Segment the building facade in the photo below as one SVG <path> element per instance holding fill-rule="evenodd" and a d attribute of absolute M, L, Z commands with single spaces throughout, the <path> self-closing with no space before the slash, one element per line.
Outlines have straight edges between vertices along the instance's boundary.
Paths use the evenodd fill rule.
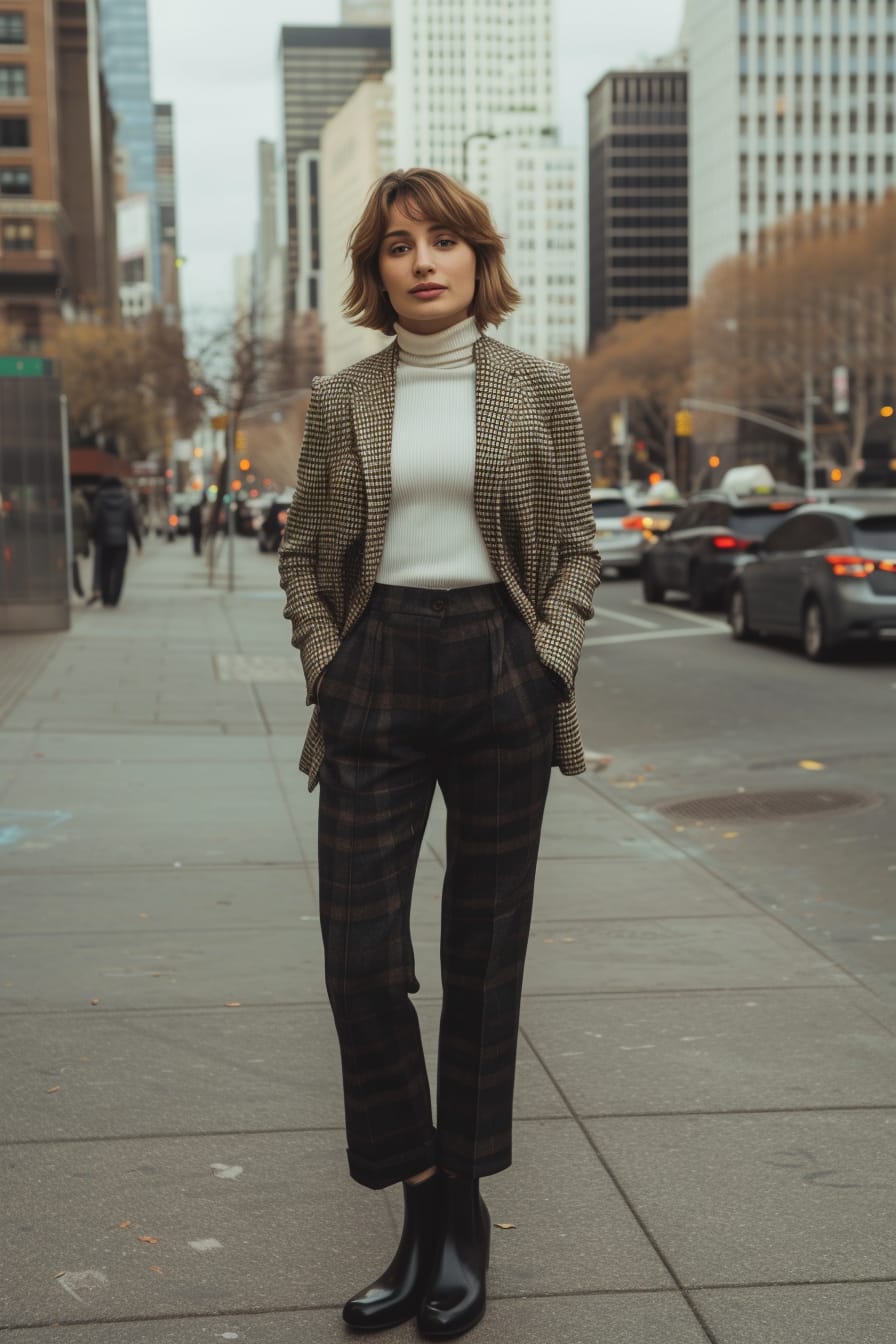
<path fill-rule="evenodd" d="M 281 127 L 279 170 L 283 185 L 282 202 L 286 251 L 285 304 L 287 318 L 296 313 L 300 254 L 297 166 L 303 153 L 318 153 L 322 128 L 364 79 L 382 75 L 391 65 L 391 40 L 389 27 L 371 25 L 282 27 L 278 57 L 279 98 Z M 313 252 L 312 240 L 303 239 L 302 247 Z"/>
<path fill-rule="evenodd" d="M 114 320 L 118 317 L 113 122 L 100 67 L 98 19 L 94 0 L 79 0 L 65 5 L 10 3 L 0 0 L 0 318 L 5 351 L 28 351 L 53 356 L 61 321 L 101 313 Z"/>
<path fill-rule="evenodd" d="M 877 199 L 896 182 L 896 0 L 713 0 L 687 0 L 682 36 L 690 71 L 690 285 L 696 293 L 714 264 L 729 256 L 757 249 L 765 231 L 786 216 L 830 202 Z"/>
<path fill-rule="evenodd" d="M 638 319 L 661 309 L 688 306 L 689 296 L 687 71 L 661 66 L 653 69 L 609 72 L 588 94 L 589 343 L 619 320 Z"/>
<path fill-rule="evenodd" d="M 284 314 L 284 259 L 278 224 L 277 165 L 276 145 L 272 141 L 259 140 L 257 147 L 258 219 L 256 228 L 254 282 L 255 287 L 254 310 L 256 317 L 256 339 L 267 346 L 282 341 Z"/>
<path fill-rule="evenodd" d="M 562 358 L 581 351 L 586 340 L 585 219 L 581 154 L 558 146 L 554 97 L 554 0 L 531 0 L 514 8 L 511 21 L 505 0 L 393 0 L 396 159 L 399 166 L 430 165 L 466 183 L 485 199 L 506 242 L 508 266 L 524 297 L 519 311 L 499 328 L 498 336 L 532 353 L 547 358 Z"/>
<path fill-rule="evenodd" d="M 102 40 L 102 64 L 116 121 L 116 138 L 122 155 L 127 195 L 144 195 L 149 198 L 152 222 L 152 254 L 153 298 L 156 303 L 162 303 L 161 241 L 157 192 L 155 118 L 152 95 L 147 0 L 99 0 Z"/>
<path fill-rule="evenodd" d="M 387 26 L 391 25 L 392 11 L 391 0 L 341 0 L 341 21 L 343 25 L 361 25 L 366 24 Z"/>
<path fill-rule="evenodd" d="M 326 125 L 321 135 L 320 172 L 322 231 L 327 243 L 323 251 L 322 297 L 324 373 L 333 373 L 381 349 L 389 338 L 380 333 L 351 324 L 341 315 L 342 302 L 350 281 L 351 267 L 346 251 L 351 232 L 360 217 L 370 187 L 381 176 L 394 167 L 394 128 L 391 77 L 363 81 L 344 105 Z"/>
<path fill-rule="evenodd" d="M 173 104 L 157 102 L 154 106 L 155 156 L 160 251 L 162 307 L 165 321 L 172 324 L 180 324 L 180 262 L 178 250 L 176 161 Z"/>

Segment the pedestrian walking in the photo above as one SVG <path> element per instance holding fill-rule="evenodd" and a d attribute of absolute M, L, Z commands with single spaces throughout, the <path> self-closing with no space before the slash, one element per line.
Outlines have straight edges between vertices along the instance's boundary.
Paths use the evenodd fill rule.
<path fill-rule="evenodd" d="M 191 506 L 188 512 L 188 521 L 193 547 L 193 555 L 201 555 L 201 550 L 203 527 L 203 514 L 204 496 L 200 496 Z"/>
<path fill-rule="evenodd" d="M 72 545 L 72 585 L 76 596 L 84 598 L 84 591 L 81 581 L 78 557 L 89 557 L 90 547 L 91 511 L 86 497 L 81 489 L 77 487 L 72 490 L 71 499 Z"/>
<path fill-rule="evenodd" d="M 104 606 L 117 606 L 122 590 L 128 555 L 128 540 L 132 537 L 139 553 L 143 549 L 132 499 L 119 480 L 112 475 L 101 479 L 94 502 L 93 521 L 93 538 L 98 551 L 99 588 Z"/>
<path fill-rule="evenodd" d="M 512 1104 L 521 992 L 541 825 L 552 763 L 569 775 L 585 769 L 574 695 L 575 672 L 599 574 L 583 435 L 567 368 L 514 350 L 483 334 L 520 301 L 503 264 L 504 246 L 481 199 L 438 171 L 390 172 L 375 185 L 350 241 L 352 277 L 344 308 L 351 321 L 396 336 L 385 350 L 313 385 L 294 496 L 280 550 L 280 576 L 313 712 L 300 763 L 311 790 L 319 780 L 318 854 L 326 984 L 341 1047 L 349 1174 L 371 1190 L 403 1182 L 404 1226 L 396 1253 L 382 1276 L 344 1304 L 343 1318 L 358 1331 L 391 1327 L 416 1315 L 423 1336 L 440 1339 L 470 1330 L 485 1314 L 490 1222 L 478 1182 L 511 1165 Z M 430 806 L 437 784 L 447 807 L 447 856 L 441 924 L 442 1001 L 435 1126 L 417 1016 L 408 996 L 419 990 L 408 923 L 412 886 Z"/>

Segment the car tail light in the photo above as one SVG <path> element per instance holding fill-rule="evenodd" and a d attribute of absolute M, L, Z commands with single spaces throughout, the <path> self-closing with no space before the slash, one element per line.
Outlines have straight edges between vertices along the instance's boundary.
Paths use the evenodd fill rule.
<path fill-rule="evenodd" d="M 717 550 L 724 551 L 744 551 L 748 549 L 751 543 L 748 539 L 727 535 L 720 535 L 712 538 L 712 547 Z"/>
<path fill-rule="evenodd" d="M 622 528 L 628 530 L 643 530 L 644 520 L 642 516 L 636 514 L 622 518 Z"/>
<path fill-rule="evenodd" d="M 885 573 L 896 573 L 896 559 L 887 559 L 875 561 L 864 557 L 854 555 L 835 553 L 830 553 L 825 556 L 825 560 L 832 567 L 835 577 L 845 577 L 866 578 L 877 569 Z"/>
<path fill-rule="evenodd" d="M 168 520 L 169 526 L 175 527 L 179 524 L 179 519 L 177 514 L 170 514 Z"/>

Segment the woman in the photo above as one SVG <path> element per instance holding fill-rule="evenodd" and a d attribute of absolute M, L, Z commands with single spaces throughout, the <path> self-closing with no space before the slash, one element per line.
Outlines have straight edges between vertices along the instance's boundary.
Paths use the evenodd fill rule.
<path fill-rule="evenodd" d="M 384 1275 L 344 1305 L 344 1320 L 358 1330 L 386 1329 L 416 1315 L 424 1337 L 461 1335 L 484 1315 L 490 1227 L 478 1180 L 511 1164 L 511 1112 L 521 990 L 541 823 L 552 762 L 571 775 L 585 768 L 573 694 L 576 669 L 599 572 L 581 427 L 567 368 L 523 354 L 481 334 L 520 301 L 503 265 L 503 245 L 481 200 L 438 171 L 390 172 L 375 185 L 350 240 L 352 279 L 344 309 L 353 322 L 397 336 L 385 350 L 313 385 L 294 498 L 280 549 L 281 583 L 314 710 L 300 765 L 321 790 L 318 828 L 321 915 L 327 986 L 341 1049 L 350 1175 L 372 1190 L 403 1181 L 405 1220 L 398 1250 Z M 410 892 L 435 785 L 447 806 L 447 858 L 442 907 L 441 958 L 443 991 L 435 1130 L 417 1016 L 407 996 L 419 989 L 409 933 Z"/>

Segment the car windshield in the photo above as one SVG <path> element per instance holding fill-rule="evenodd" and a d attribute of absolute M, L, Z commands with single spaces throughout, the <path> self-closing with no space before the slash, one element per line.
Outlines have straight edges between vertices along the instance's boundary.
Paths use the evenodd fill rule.
<path fill-rule="evenodd" d="M 855 538 L 858 546 L 878 550 L 896 551 L 896 516 L 881 516 L 863 519 L 855 524 Z"/>
<path fill-rule="evenodd" d="M 658 502 L 654 503 L 648 501 L 641 505 L 636 509 L 637 513 L 664 516 L 673 516 L 680 512 L 682 508 L 681 504 L 677 504 L 666 502 Z"/>
<path fill-rule="evenodd" d="M 631 511 L 630 506 L 622 499 L 605 499 L 592 501 L 592 511 L 594 519 L 605 518 L 620 518 L 628 515 Z"/>
<path fill-rule="evenodd" d="M 764 539 L 770 531 L 788 516 L 788 511 L 780 509 L 772 510 L 766 506 L 762 508 L 732 510 L 728 526 L 736 534 L 754 540 Z"/>

